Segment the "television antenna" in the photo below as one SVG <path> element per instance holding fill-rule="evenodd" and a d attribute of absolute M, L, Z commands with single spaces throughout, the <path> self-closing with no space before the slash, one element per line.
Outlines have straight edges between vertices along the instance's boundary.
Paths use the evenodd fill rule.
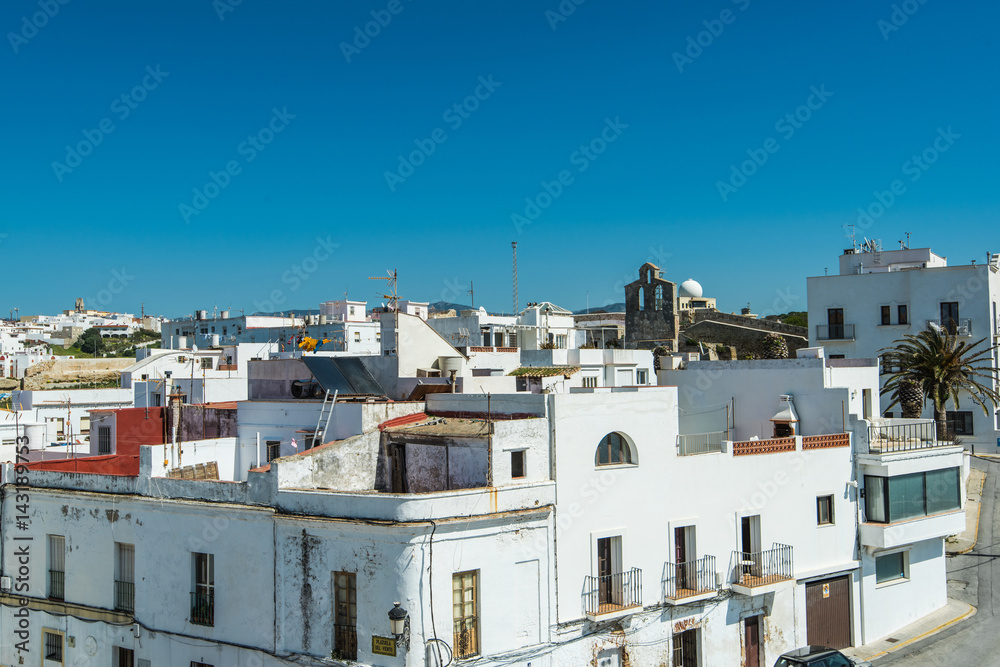
<path fill-rule="evenodd" d="M 387 281 L 387 294 L 380 294 L 380 297 L 388 300 L 390 310 L 396 311 L 399 299 L 397 290 L 398 276 L 397 269 L 387 271 L 387 276 L 369 277 L 368 280 L 382 280 Z"/>
<path fill-rule="evenodd" d="M 851 239 L 852 243 L 852 247 L 856 252 L 857 246 L 855 231 L 855 224 L 846 224 L 841 226 L 849 231 L 845 236 Z"/>

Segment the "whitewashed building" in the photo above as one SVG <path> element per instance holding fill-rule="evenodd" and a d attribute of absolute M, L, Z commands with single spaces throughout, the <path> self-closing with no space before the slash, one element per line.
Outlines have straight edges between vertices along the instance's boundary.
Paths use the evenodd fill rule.
<path fill-rule="evenodd" d="M 863 248 L 847 248 L 841 256 L 836 274 L 808 278 L 808 317 L 810 325 L 810 345 L 824 347 L 828 358 L 863 358 L 879 356 L 879 352 L 907 334 L 915 334 L 934 324 L 943 326 L 958 334 L 962 342 L 971 343 L 985 338 L 987 346 L 997 344 L 1000 331 L 997 304 L 1000 299 L 1000 255 L 990 255 L 987 262 L 949 266 L 947 259 L 923 248 L 882 251 L 876 243 L 871 242 Z M 966 443 L 993 448 L 1000 446 L 1000 412 L 986 414 L 966 395 L 957 407 L 949 401 L 948 410 L 949 428 Z M 886 412 L 892 396 L 886 394 L 875 411 L 889 417 L 901 415 L 899 407 Z M 922 417 L 933 418 L 933 404 L 927 401 Z M 999 351 L 994 358 L 994 365 L 1000 365 Z"/>
<path fill-rule="evenodd" d="M 561 394 L 432 394 L 422 403 L 361 404 L 354 422 L 362 431 L 306 451 L 277 457 L 239 482 L 157 478 L 153 447 L 141 447 L 138 475 L 86 474 L 3 466 L 3 484 L 19 483 L 27 502 L 8 492 L 0 505 L 5 605 L 0 610 L 0 630 L 16 640 L 0 644 L 0 662 L 11 665 L 49 651 L 63 664 L 238 665 L 445 665 L 453 656 L 458 664 L 507 665 L 742 665 L 748 652 L 770 665 L 781 652 L 808 643 L 862 643 L 892 631 L 938 604 L 944 591 L 943 560 L 935 550 L 962 512 L 950 500 L 951 479 L 937 478 L 919 516 L 913 495 L 897 504 L 911 477 L 962 467 L 960 450 L 874 426 L 860 417 L 878 382 L 874 363 L 813 359 L 778 362 L 698 362 L 667 372 L 675 386 L 580 388 Z M 272 422 L 287 431 L 311 421 L 311 415 L 274 419 L 293 403 L 276 401 L 241 412 L 240 439 L 258 438 Z M 818 623 L 812 611 L 818 603 L 848 614 L 844 624 Z M 869 492 L 860 509 L 857 486 Z"/>

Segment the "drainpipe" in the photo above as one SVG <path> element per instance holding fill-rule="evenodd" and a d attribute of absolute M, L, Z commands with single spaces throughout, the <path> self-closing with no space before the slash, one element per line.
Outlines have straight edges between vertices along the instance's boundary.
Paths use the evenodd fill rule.
<path fill-rule="evenodd" d="M 457 393 L 457 384 L 456 375 L 457 371 L 453 368 L 450 372 L 449 385 L 450 383 L 450 393 L 454 394 Z"/>

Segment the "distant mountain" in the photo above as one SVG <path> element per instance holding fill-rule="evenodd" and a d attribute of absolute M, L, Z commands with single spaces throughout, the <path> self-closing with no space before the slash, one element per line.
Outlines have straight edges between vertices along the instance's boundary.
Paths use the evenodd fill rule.
<path fill-rule="evenodd" d="M 574 314 L 584 314 L 591 313 L 589 314 L 602 313 L 621 313 L 626 311 L 626 304 L 623 302 L 596 307 L 586 308 L 574 311 Z"/>

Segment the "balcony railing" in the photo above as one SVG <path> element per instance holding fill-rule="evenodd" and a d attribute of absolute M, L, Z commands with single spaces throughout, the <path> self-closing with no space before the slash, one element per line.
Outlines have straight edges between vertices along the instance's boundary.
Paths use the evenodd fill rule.
<path fill-rule="evenodd" d="M 134 602 L 135 584 L 132 582 L 119 581 L 115 580 L 115 610 L 120 612 L 129 613 L 134 613 Z"/>
<path fill-rule="evenodd" d="M 350 625 L 334 624 L 334 647 L 337 659 L 345 660 L 357 660 L 357 637 L 356 626 Z"/>
<path fill-rule="evenodd" d="M 664 594 L 667 599 L 677 600 L 717 591 L 716 568 L 716 561 L 714 556 L 704 556 L 699 559 L 682 563 L 667 563 L 664 584 Z"/>
<path fill-rule="evenodd" d="M 717 432 L 683 435 L 677 435 L 677 454 L 681 456 L 711 453 L 717 453 L 723 450 L 722 444 L 728 434 L 725 430 Z"/>
<path fill-rule="evenodd" d="M 791 546 L 775 543 L 771 550 L 752 552 L 734 551 L 735 571 L 734 585 L 750 588 L 765 586 L 792 579 L 794 575 L 793 560 L 793 550 Z"/>
<path fill-rule="evenodd" d="M 849 340 L 853 341 L 855 338 L 855 324 L 843 324 L 831 325 L 816 325 L 817 331 L 816 340 Z"/>
<path fill-rule="evenodd" d="M 633 567 L 631 570 L 602 576 L 586 576 L 584 599 L 587 616 L 599 616 L 642 606 L 641 584 L 642 580 L 641 570 Z"/>
<path fill-rule="evenodd" d="M 878 454 L 918 450 L 946 445 L 952 443 L 938 442 L 936 436 L 936 422 L 932 420 L 916 419 L 912 420 L 892 420 L 888 423 L 875 421 L 869 426 L 869 453 Z"/>
<path fill-rule="evenodd" d="M 943 323 L 942 320 L 926 320 L 926 324 L 927 328 L 939 328 L 947 330 L 950 334 L 961 336 L 972 336 L 971 319 L 967 318 L 956 319 L 949 320 Z"/>
<path fill-rule="evenodd" d="M 214 592 L 193 592 L 191 595 L 191 623 L 198 625 L 209 626 L 214 626 Z"/>
<path fill-rule="evenodd" d="M 48 598 L 55 600 L 64 600 L 64 593 L 65 575 L 64 571 L 54 570 L 49 570 L 49 591 Z"/>

